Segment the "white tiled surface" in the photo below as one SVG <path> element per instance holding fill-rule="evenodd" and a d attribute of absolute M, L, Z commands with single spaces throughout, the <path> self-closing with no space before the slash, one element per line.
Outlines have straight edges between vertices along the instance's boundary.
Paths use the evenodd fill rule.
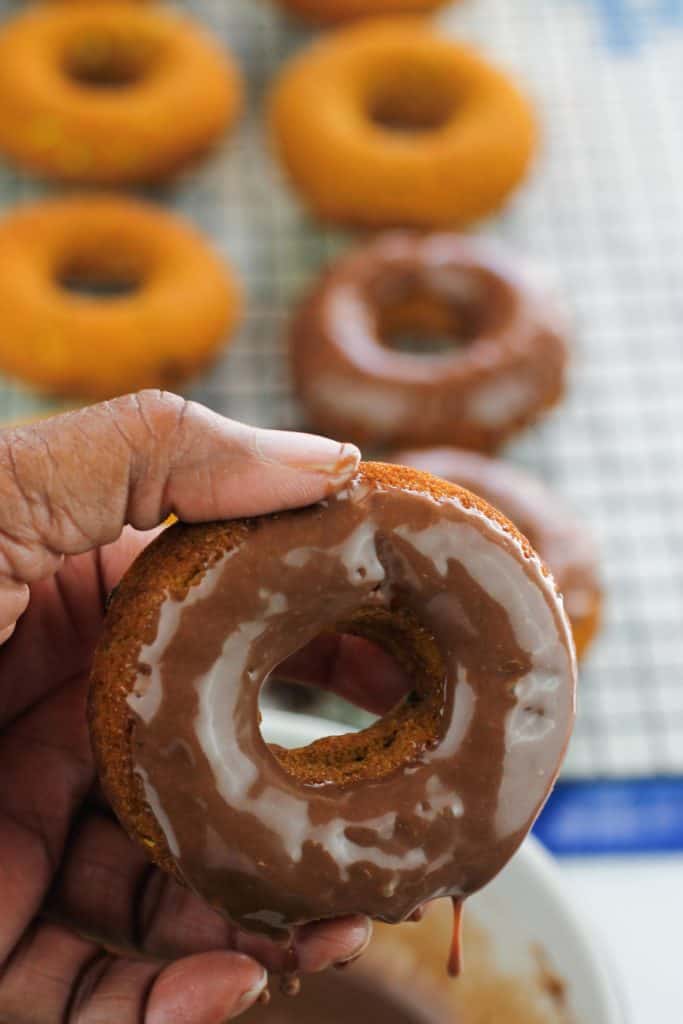
<path fill-rule="evenodd" d="M 481 228 L 516 245 L 546 270 L 564 296 L 575 322 L 575 360 L 568 402 L 511 449 L 509 456 L 529 465 L 570 499 L 598 538 L 609 596 L 604 633 L 582 674 L 580 717 L 566 770 L 579 775 L 683 772 L 683 223 L 683 191 L 679 182 L 683 161 L 683 16 L 681 0 L 466 0 L 444 11 L 443 27 L 473 41 L 516 74 L 536 100 L 543 124 L 544 146 L 534 176 L 501 217 Z M 302 422 L 290 390 L 281 336 L 292 300 L 345 239 L 313 224 L 292 198 L 269 155 L 263 129 L 263 102 L 268 83 L 286 55 L 306 42 L 306 32 L 290 28 L 266 0 L 189 0 L 176 4 L 207 22 L 237 53 L 249 78 L 249 111 L 238 134 L 210 160 L 157 198 L 193 217 L 239 267 L 248 284 L 250 312 L 239 340 L 193 393 L 236 418 L 285 426 Z M 0 207 L 40 192 L 34 183 L 0 166 Z M 0 382 L 0 415 L 17 416 L 38 406 L 34 397 Z M 16 13 L 23 5 L 0 0 L 0 17 Z"/>

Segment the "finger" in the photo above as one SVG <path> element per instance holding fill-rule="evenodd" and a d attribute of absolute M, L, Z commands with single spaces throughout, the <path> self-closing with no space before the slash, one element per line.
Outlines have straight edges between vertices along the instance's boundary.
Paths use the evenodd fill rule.
<path fill-rule="evenodd" d="M 98 948 L 90 942 L 59 926 L 48 924 L 42 924 L 29 930 L 4 966 L 0 976 L 0 1020 L 9 1024 L 50 1024 L 65 1021 L 75 982 L 99 954 Z"/>
<path fill-rule="evenodd" d="M 15 721 L 3 736 L 0 746 L 0 929 L 0 965 L 10 953 L 40 908 L 62 854 L 71 820 L 92 783 L 94 773 L 84 714 L 86 679 L 82 676 L 61 689 Z"/>
<path fill-rule="evenodd" d="M 93 649 L 100 634 L 106 597 L 138 554 L 158 533 L 159 529 L 141 532 L 126 526 L 118 540 L 94 553 L 66 557 L 55 575 L 32 585 L 30 607 L 17 625 L 8 627 L 7 632 L 13 636 L 13 641 L 0 651 L 0 729 L 6 727 L 14 718 L 69 678 L 89 669 Z"/>
<path fill-rule="evenodd" d="M 313 503 L 341 486 L 356 470 L 360 453 L 352 446 L 308 435 L 257 429 L 226 419 L 196 404 L 163 392 L 141 392 L 0 434 L 0 578 L 29 584 L 55 571 L 63 555 L 80 553 L 116 540 L 126 522 L 143 531 L 161 523 L 170 512 L 187 521 L 253 515 Z"/>
<path fill-rule="evenodd" d="M 126 525 L 117 541 L 99 548 L 98 555 L 101 577 L 101 582 L 104 592 L 104 599 L 117 584 L 138 555 L 166 526 L 161 526 L 150 530 L 140 531 Z"/>
<path fill-rule="evenodd" d="M 262 937 L 240 933 L 196 895 L 155 869 L 148 868 L 144 855 L 113 820 L 93 812 L 81 824 L 72 837 L 62 869 L 50 897 L 49 913 L 71 923 L 89 937 L 118 950 L 136 949 L 150 956 L 167 960 L 213 949 L 233 948 L 251 955 L 273 971 L 283 971 L 287 958 L 286 947 Z M 301 972 L 312 972 L 353 958 L 367 945 L 370 924 L 361 916 L 300 928 L 294 940 Z"/>
<path fill-rule="evenodd" d="M 248 957 L 235 952 L 211 952 L 181 959 L 165 968 L 155 981 L 147 998 L 143 1024 L 224 1024 L 224 1021 L 238 1016 L 254 1004 L 267 986 L 268 976 L 264 968 Z M 110 1024 L 112 1017 L 102 1017 L 101 1021 L 84 1018 L 82 1024 Z M 131 1024 L 138 1024 L 139 1017 L 131 1017 Z"/>
<path fill-rule="evenodd" d="M 0 648 L 0 729 L 6 728 L 12 720 L 71 677 L 84 672 L 89 668 L 93 648 L 101 630 L 103 607 L 102 581 L 96 559 L 90 553 L 64 559 L 57 574 L 32 585 L 30 606 L 19 622 L 10 642 Z M 3 605 L 4 588 L 0 580 L 0 610 Z"/>
<path fill-rule="evenodd" d="M 0 1019 L 11 1024 L 118 1024 L 220 1024 L 250 1007 L 267 985 L 267 974 L 262 966 L 243 954 L 219 951 L 184 958 L 171 965 L 116 957 L 102 952 L 94 945 L 53 924 L 42 924 L 28 933 L 5 968 L 0 979 Z"/>
<path fill-rule="evenodd" d="M 321 635 L 278 667 L 275 674 L 280 679 L 307 684 L 336 693 L 355 705 L 376 714 L 382 714 L 398 703 L 411 689 L 412 682 L 408 674 L 389 653 L 362 637 L 346 634 L 325 633 Z"/>
<path fill-rule="evenodd" d="M 294 941 L 294 962 L 301 973 L 315 973 L 326 969 L 333 965 L 349 963 L 361 955 L 370 942 L 372 931 L 371 922 L 361 914 L 348 917 L 308 924 L 298 929 Z M 291 970 L 292 955 L 284 946 L 275 946 L 266 938 L 252 933 L 238 932 L 235 939 L 235 948 L 253 957 L 260 962 L 268 963 L 272 971 L 280 972 Z"/>

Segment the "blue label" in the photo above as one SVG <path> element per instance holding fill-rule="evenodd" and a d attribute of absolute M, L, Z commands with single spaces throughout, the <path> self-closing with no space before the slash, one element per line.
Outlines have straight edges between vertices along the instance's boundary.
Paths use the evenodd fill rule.
<path fill-rule="evenodd" d="M 568 855 L 683 851 L 683 778 L 653 778 L 625 780 L 566 781 L 558 783 L 534 829 L 537 836 L 553 853 Z"/>
<path fill-rule="evenodd" d="M 594 9 L 601 23 L 604 41 L 611 50 L 626 53 L 636 50 L 660 30 L 683 25 L 683 0 L 583 0 L 584 3 Z"/>

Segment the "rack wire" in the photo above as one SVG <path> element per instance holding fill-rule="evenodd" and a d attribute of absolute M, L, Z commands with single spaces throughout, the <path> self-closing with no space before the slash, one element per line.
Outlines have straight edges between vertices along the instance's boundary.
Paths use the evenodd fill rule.
<path fill-rule="evenodd" d="M 574 355 L 570 393 L 565 403 L 505 453 L 535 471 L 572 503 L 598 541 L 607 596 L 604 630 L 582 670 L 579 720 L 566 771 L 573 776 L 683 774 L 683 191 L 678 181 L 683 164 L 683 5 L 677 0 L 466 0 L 444 11 L 439 20 L 445 31 L 470 40 L 516 75 L 536 101 L 543 126 L 543 148 L 533 175 L 501 216 L 477 228 L 517 247 L 551 277 L 574 319 Z M 248 287 L 249 313 L 238 340 L 192 391 L 194 396 L 231 416 L 262 424 L 290 427 L 303 424 L 289 384 L 282 337 L 292 303 L 320 267 L 349 240 L 312 222 L 289 191 L 268 150 L 262 106 L 269 83 L 284 59 L 309 37 L 262 0 L 197 0 L 177 5 L 205 22 L 240 58 L 248 79 L 249 108 L 238 133 L 205 163 L 154 198 L 190 216 L 238 267 Z M 0 380 L 0 416 L 8 420 L 46 409 L 46 403 L 8 382 Z M 0 169 L 0 204 L 5 209 L 46 189 L 3 165 Z M 17 13 L 18 5 L 0 0 L 0 17 Z"/>

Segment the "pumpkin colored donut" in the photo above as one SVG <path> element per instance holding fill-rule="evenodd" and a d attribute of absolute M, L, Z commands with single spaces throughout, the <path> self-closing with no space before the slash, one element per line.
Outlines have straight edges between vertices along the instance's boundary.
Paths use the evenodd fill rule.
<path fill-rule="evenodd" d="M 214 145 L 236 118 L 241 106 L 242 80 L 234 61 L 203 31 L 186 18 L 146 5 L 110 3 L 41 4 L 6 22 L 0 30 L 0 150 L 17 163 L 38 174 L 68 182 L 117 186 L 160 181 L 180 171 Z"/>
<path fill-rule="evenodd" d="M 399 14 L 417 14 L 432 11 L 443 5 L 448 0 L 278 0 L 279 4 L 297 16 L 318 24 L 335 23 L 353 19 L 382 15 Z"/>
<path fill-rule="evenodd" d="M 438 34 L 421 18 L 400 17 L 365 21 L 324 36 L 286 66 L 274 88 L 270 105 L 272 132 L 282 163 L 305 203 L 321 218 L 350 225 L 439 227 L 461 225 L 490 214 L 502 204 L 527 171 L 536 141 L 535 119 L 529 104 L 511 80 L 468 47 Z"/>
<path fill-rule="evenodd" d="M 18 208 L 0 223 L 0 371 L 28 382 L 39 391 L 84 397 L 106 397 L 148 386 L 172 386 L 206 365 L 234 328 L 240 316 L 240 289 L 233 274 L 191 226 L 149 204 L 105 195 L 46 200 Z"/>
<path fill-rule="evenodd" d="M 393 923 L 407 918 L 424 902 L 442 895 L 459 901 L 491 880 L 518 848 L 554 782 L 573 722 L 575 661 L 570 629 L 553 581 L 526 541 L 500 513 L 459 487 L 404 467 L 369 463 L 342 491 L 309 508 L 245 520 L 169 528 L 145 550 L 113 594 L 93 666 L 89 716 L 100 779 L 123 825 L 147 850 L 151 858 L 243 927 L 278 934 L 304 922 L 359 912 Z M 409 695 L 369 729 L 290 750 L 267 747 L 259 731 L 258 690 L 275 667 L 325 630 L 362 635 L 391 651 L 413 682 Z"/>
<path fill-rule="evenodd" d="M 341 257 L 320 279 L 294 316 L 290 331 L 290 357 L 294 381 L 312 424 L 323 433 L 346 436 L 360 444 L 372 446 L 450 444 L 481 450 L 493 449 L 537 418 L 563 393 L 567 353 L 564 326 L 552 302 L 537 289 L 520 269 L 518 259 L 500 247 L 453 233 L 418 234 L 399 232 L 382 235 Z M 400 349 L 406 334 L 419 339 L 410 351 Z M 427 346 L 436 340 L 440 346 L 433 352 Z"/>
<path fill-rule="evenodd" d="M 436 448 L 398 452 L 391 460 L 447 479 L 480 496 L 507 516 L 527 538 L 551 571 L 564 600 L 564 606 L 570 620 L 578 656 L 585 654 L 601 623 L 602 590 L 599 579 L 597 554 L 588 532 L 558 498 L 539 480 L 520 469 L 500 460 L 453 448 Z"/>

